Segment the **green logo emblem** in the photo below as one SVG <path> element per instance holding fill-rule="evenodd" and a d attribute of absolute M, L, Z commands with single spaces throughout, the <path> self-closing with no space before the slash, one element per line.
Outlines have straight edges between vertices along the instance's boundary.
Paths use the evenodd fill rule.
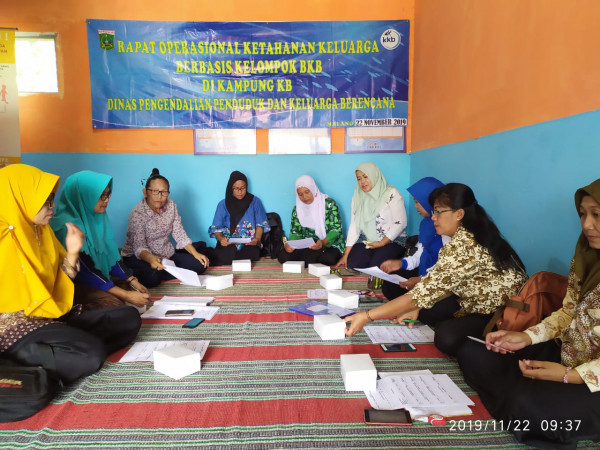
<path fill-rule="evenodd" d="M 114 36 L 115 32 L 113 29 L 112 31 L 106 30 L 98 30 L 100 43 L 100 47 L 104 50 L 109 51 L 113 49 L 114 49 Z"/>

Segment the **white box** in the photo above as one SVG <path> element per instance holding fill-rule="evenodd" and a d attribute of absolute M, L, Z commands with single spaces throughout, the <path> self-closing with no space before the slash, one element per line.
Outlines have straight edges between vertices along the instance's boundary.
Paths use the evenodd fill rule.
<path fill-rule="evenodd" d="M 325 275 L 320 277 L 320 285 L 328 290 L 342 289 L 342 278 L 334 274 Z"/>
<path fill-rule="evenodd" d="M 331 290 L 327 292 L 328 296 L 328 303 L 345 308 L 349 308 L 351 309 L 358 308 L 359 302 L 359 295 L 346 290 Z"/>
<path fill-rule="evenodd" d="M 154 367 L 155 370 L 168 376 L 174 379 L 179 379 L 183 377 L 194 373 L 200 370 L 201 366 L 200 354 L 179 344 L 153 351 Z"/>
<path fill-rule="evenodd" d="M 345 386 L 346 391 L 376 391 L 377 371 L 369 354 L 343 354 L 340 356 L 341 362 L 341 371 Z"/>
<path fill-rule="evenodd" d="M 227 288 L 233 286 L 233 274 L 228 275 L 207 277 L 206 281 L 206 288 L 210 290 L 219 290 Z"/>
<path fill-rule="evenodd" d="M 308 266 L 308 270 L 309 274 L 320 277 L 321 276 L 330 274 L 331 269 L 329 268 L 331 267 L 321 264 L 318 263 L 314 264 L 309 264 Z"/>
<path fill-rule="evenodd" d="M 323 340 L 340 340 L 345 339 L 345 334 L 346 324 L 344 320 L 337 316 L 332 314 L 325 315 L 314 315 L 314 328 L 315 330 Z"/>
<path fill-rule="evenodd" d="M 245 272 L 250 272 L 252 268 L 250 259 L 246 259 L 242 260 L 233 260 L 232 263 L 232 271 Z"/>
<path fill-rule="evenodd" d="M 283 264 L 283 272 L 290 273 L 302 273 L 304 269 L 304 264 L 306 264 L 302 261 L 289 261 L 284 263 Z"/>

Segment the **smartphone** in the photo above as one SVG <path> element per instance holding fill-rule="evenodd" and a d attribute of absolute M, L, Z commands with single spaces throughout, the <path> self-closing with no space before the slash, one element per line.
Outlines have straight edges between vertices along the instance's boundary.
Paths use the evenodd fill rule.
<path fill-rule="evenodd" d="M 191 309 L 188 309 L 184 310 L 169 310 L 165 312 L 165 316 L 189 316 L 194 314 L 195 310 Z"/>
<path fill-rule="evenodd" d="M 400 343 L 398 344 L 380 344 L 382 349 L 386 352 L 409 352 L 416 351 L 416 347 L 412 344 L 408 343 Z"/>
<path fill-rule="evenodd" d="M 189 321 L 182 326 L 184 328 L 195 328 L 205 320 L 204 318 L 194 318 Z"/>
<path fill-rule="evenodd" d="M 364 409 L 364 420 L 366 424 L 391 425 L 400 425 L 398 426 L 412 425 L 412 419 L 409 412 L 405 409 L 393 410 L 386 410 Z"/>

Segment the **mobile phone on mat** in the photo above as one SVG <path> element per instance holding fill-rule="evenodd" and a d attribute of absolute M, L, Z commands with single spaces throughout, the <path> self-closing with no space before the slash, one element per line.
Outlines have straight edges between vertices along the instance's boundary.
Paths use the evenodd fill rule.
<path fill-rule="evenodd" d="M 412 419 L 409 412 L 405 409 L 391 410 L 364 409 L 364 420 L 366 424 L 389 425 L 395 425 L 399 426 L 412 425 Z"/>
<path fill-rule="evenodd" d="M 184 328 L 195 328 L 205 320 L 204 318 L 194 318 L 189 321 L 182 326 Z"/>
<path fill-rule="evenodd" d="M 395 344 L 380 344 L 384 352 L 409 352 L 416 351 L 416 347 L 412 344 L 408 343 L 399 343 Z"/>

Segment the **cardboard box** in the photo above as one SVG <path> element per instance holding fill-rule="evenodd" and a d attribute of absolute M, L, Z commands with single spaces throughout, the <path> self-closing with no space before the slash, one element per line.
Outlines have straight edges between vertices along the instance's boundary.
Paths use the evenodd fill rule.
<path fill-rule="evenodd" d="M 233 274 L 228 274 L 230 275 L 216 276 L 208 277 L 206 280 L 206 288 L 210 290 L 221 290 L 233 286 Z"/>
<path fill-rule="evenodd" d="M 353 309 L 358 308 L 359 304 L 359 295 L 346 290 L 329 290 L 328 293 L 328 303 L 345 308 Z"/>
<path fill-rule="evenodd" d="M 345 339 L 345 334 L 346 324 L 344 320 L 333 314 L 329 314 L 325 315 L 314 315 L 314 330 L 318 333 L 322 340 L 340 340 Z"/>
<path fill-rule="evenodd" d="M 302 261 L 288 261 L 283 264 L 282 267 L 283 272 L 290 273 L 301 273 L 303 272 L 305 263 Z"/>
<path fill-rule="evenodd" d="M 346 391 L 376 391 L 377 371 L 369 354 L 343 354 L 340 356 L 341 364 L 341 371 Z"/>
<path fill-rule="evenodd" d="M 328 290 L 342 289 L 342 278 L 334 274 L 325 275 L 320 277 L 320 285 Z"/>
<path fill-rule="evenodd" d="M 179 379 L 185 376 L 195 373 L 201 369 L 200 354 L 181 345 L 174 345 L 153 352 L 154 364 L 154 369 L 159 372 L 164 374 L 174 379 Z"/>
<path fill-rule="evenodd" d="M 243 260 L 233 260 L 232 263 L 232 271 L 243 272 L 247 272 L 251 271 L 252 268 L 250 259 L 245 259 Z"/>
<path fill-rule="evenodd" d="M 330 274 L 331 270 L 330 267 L 322 264 L 317 263 L 315 264 L 309 264 L 308 266 L 308 270 L 309 274 L 319 277 L 321 276 Z"/>

